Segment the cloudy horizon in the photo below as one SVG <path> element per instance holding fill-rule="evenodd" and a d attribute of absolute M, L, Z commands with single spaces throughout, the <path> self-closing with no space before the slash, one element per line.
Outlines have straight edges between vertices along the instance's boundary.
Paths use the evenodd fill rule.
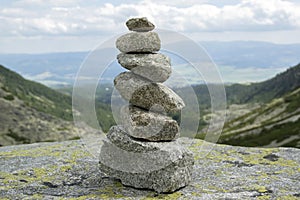
<path fill-rule="evenodd" d="M 196 41 L 232 41 L 236 40 L 251 41 L 261 41 L 285 44 L 300 43 L 300 1 L 272 0 L 265 1 L 255 0 L 229 0 L 225 2 L 216 0 L 209 1 L 205 0 L 162 0 L 158 1 L 142 0 L 137 2 L 132 0 L 125 2 L 119 0 L 115 1 L 107 0 L 108 1 L 96 0 L 87 1 L 81 0 L 66 0 L 60 1 L 50 0 L 46 1 L 40 0 L 21 0 L 15 1 L 3 0 L 0 7 L 0 17 L 1 21 L 0 28 L 0 53 L 37 53 L 71 51 L 85 51 L 94 49 L 97 45 L 114 35 L 126 32 L 125 22 L 129 17 L 145 16 L 150 20 L 154 22 L 157 28 L 178 31 Z"/>

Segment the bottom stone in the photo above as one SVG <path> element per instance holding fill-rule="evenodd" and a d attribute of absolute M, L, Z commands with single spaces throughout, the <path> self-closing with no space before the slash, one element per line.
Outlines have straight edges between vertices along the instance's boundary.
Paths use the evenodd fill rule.
<path fill-rule="evenodd" d="M 101 148 L 99 163 L 101 171 L 109 176 L 119 179 L 125 185 L 143 189 L 152 189 L 159 193 L 168 192 L 173 192 L 187 185 L 191 181 L 191 177 L 194 161 L 192 153 L 175 141 L 169 142 L 147 142 L 137 141 L 126 136 L 118 141 L 109 135 L 108 140 L 104 140 L 104 144 Z M 138 148 L 143 148 L 144 150 L 135 151 L 133 148 L 131 152 L 131 147 L 137 146 L 137 143 L 145 143 Z M 126 134 L 119 130 L 119 127 L 114 127 L 113 131 L 109 133 L 111 134 L 114 132 L 118 134 Z M 127 144 L 124 146 L 120 145 L 120 140 Z"/>

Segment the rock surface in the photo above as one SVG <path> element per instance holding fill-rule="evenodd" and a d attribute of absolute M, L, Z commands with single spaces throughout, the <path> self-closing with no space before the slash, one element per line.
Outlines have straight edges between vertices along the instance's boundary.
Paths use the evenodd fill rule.
<path fill-rule="evenodd" d="M 161 46 L 161 42 L 157 33 L 153 32 L 131 32 L 133 33 L 128 33 L 124 35 L 123 35 L 116 40 L 116 46 L 121 52 L 126 53 L 150 53 L 159 51 Z"/>
<path fill-rule="evenodd" d="M 104 141 L 104 145 L 102 146 L 100 154 L 100 162 L 99 162 L 101 171 L 110 176 L 121 180 L 122 184 L 132 186 L 136 188 L 152 189 L 160 193 L 163 192 L 172 192 L 187 185 L 191 181 L 191 177 L 194 160 L 191 152 L 184 147 L 180 146 L 178 142 L 174 141 L 170 142 L 143 142 L 135 140 L 127 135 L 126 132 L 122 131 L 117 127 L 113 127 L 114 131 L 110 131 L 107 137 L 111 141 Z"/>
<path fill-rule="evenodd" d="M 142 32 L 147 32 L 152 30 L 156 27 L 145 17 L 141 17 L 143 18 L 133 18 L 129 19 L 126 23 L 126 27 L 127 26 L 129 30 L 133 31 Z"/>
<path fill-rule="evenodd" d="M 119 92 L 122 97 L 127 100 L 132 104 L 139 107 L 149 110 L 153 108 L 153 111 L 162 111 L 152 107 L 156 105 L 158 109 L 159 107 L 163 108 L 165 112 L 176 112 L 181 110 L 185 105 L 183 101 L 177 94 L 167 87 L 159 83 L 152 83 L 145 79 L 141 77 L 130 72 L 125 72 L 118 75 L 114 80 L 114 84 L 116 88 Z"/>
<path fill-rule="evenodd" d="M 136 189 L 124 186 L 117 180 L 103 176 L 99 170 L 98 161 L 86 151 L 85 147 L 78 141 L 73 141 L 49 143 L 41 143 L 26 145 L 0 147 L 0 198 L 5 199 L 83 199 L 177 199 L 190 199 L 194 200 L 219 199 L 297 199 L 300 195 L 300 188 L 299 184 L 300 176 L 300 150 L 293 148 L 254 148 L 236 147 L 224 145 L 215 145 L 212 151 L 202 159 L 204 151 L 199 151 L 203 141 L 181 138 L 177 140 L 186 147 L 194 152 L 195 164 L 191 183 L 177 192 L 170 194 L 158 194 L 152 191 Z"/>
<path fill-rule="evenodd" d="M 147 142 L 136 140 L 135 140 L 129 136 L 121 126 L 112 126 L 109 131 L 107 135 L 108 140 L 113 143 L 116 147 L 123 149 L 124 151 L 128 151 L 138 153 L 143 153 L 151 151 L 156 151 L 160 149 L 156 146 L 152 145 L 148 145 Z"/>
<path fill-rule="evenodd" d="M 126 54 L 122 53 L 117 56 L 118 61 L 122 67 L 123 67 L 132 71 L 131 72 L 144 77 L 154 82 L 163 82 L 167 80 L 170 76 L 172 71 L 171 66 L 170 59 L 166 56 L 162 54 L 156 53 L 158 54 Z"/>
<path fill-rule="evenodd" d="M 149 111 L 144 110 L 134 106 L 126 106 L 122 108 L 121 113 L 122 123 L 127 133 L 131 136 L 135 138 L 143 139 L 151 141 L 168 141 L 173 140 L 179 137 L 179 127 L 177 122 L 170 117 L 164 115 Z"/>

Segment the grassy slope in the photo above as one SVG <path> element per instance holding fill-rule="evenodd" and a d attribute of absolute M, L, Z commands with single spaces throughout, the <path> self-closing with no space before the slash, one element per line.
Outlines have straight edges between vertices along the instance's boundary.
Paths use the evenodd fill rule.
<path fill-rule="evenodd" d="M 22 100 L 23 100 L 26 105 L 35 109 L 41 112 L 47 113 L 65 120 L 72 120 L 71 100 L 70 96 L 65 95 L 60 93 L 41 84 L 31 81 L 25 79 L 18 74 L 0 65 L 0 80 L 2 83 L 2 89 L 8 92 Z"/>
<path fill-rule="evenodd" d="M 72 122 L 71 101 L 70 96 L 64 95 L 41 84 L 31 81 L 25 79 L 16 73 L 11 71 L 0 65 L 0 125 L 0 146 L 51 141 L 59 141 L 73 139 L 78 139 L 78 134 L 80 130 L 75 127 Z"/>
<path fill-rule="evenodd" d="M 233 145 L 252 146 L 268 146 L 272 141 L 276 141 L 276 143 L 283 143 L 279 146 L 286 146 L 299 147 L 300 137 L 300 88 L 280 98 L 275 100 L 238 118 L 226 123 L 224 130 L 219 142 Z M 261 120 L 258 120 L 259 116 Z"/>

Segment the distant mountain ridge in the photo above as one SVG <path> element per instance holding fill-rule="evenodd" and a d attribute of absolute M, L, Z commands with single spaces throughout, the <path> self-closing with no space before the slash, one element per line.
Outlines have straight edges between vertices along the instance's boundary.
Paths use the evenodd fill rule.
<path fill-rule="evenodd" d="M 289 68 L 285 71 L 268 80 L 262 82 L 247 84 L 235 84 L 225 85 L 226 95 L 228 104 L 239 104 L 252 103 L 259 102 L 266 103 L 272 100 L 272 99 L 281 97 L 286 94 L 295 90 L 300 87 L 300 64 Z M 203 107 L 201 108 L 206 108 L 210 106 L 210 99 L 209 92 L 207 86 L 202 84 L 203 85 L 198 85 L 192 86 L 199 99 L 199 104 Z M 178 89 L 179 91 L 183 91 L 186 89 Z M 188 95 L 187 93 L 182 95 Z"/>
<path fill-rule="evenodd" d="M 235 84 L 226 87 L 226 93 L 229 101 L 233 103 L 238 103 L 263 102 L 267 102 L 275 98 L 281 97 L 289 92 L 293 91 L 299 87 L 300 87 L 300 64 L 296 65 L 296 66 L 289 68 L 285 71 L 268 80 L 261 82 L 257 83 L 253 83 L 249 85 Z"/>
<path fill-rule="evenodd" d="M 280 71 L 284 68 L 295 65 L 299 62 L 300 48 L 300 44 L 287 44 L 287 45 L 267 43 L 266 42 L 244 41 L 221 42 L 199 42 L 206 50 L 209 55 L 219 67 L 221 71 L 224 70 L 225 75 L 239 69 L 238 73 L 245 73 L 244 76 L 248 74 L 248 72 L 244 72 L 245 69 L 250 69 L 251 77 L 255 76 L 256 70 L 263 69 L 258 72 L 263 73 L 262 77 L 275 75 L 276 72 Z M 77 72 L 81 64 L 89 52 L 62 52 L 60 53 L 28 54 L 0 54 L 0 64 L 4 65 L 10 69 L 19 73 L 27 78 L 50 86 L 63 85 L 72 85 L 74 81 Z M 117 67 L 107 74 L 107 77 L 111 79 L 121 72 L 121 67 Z M 173 66 L 182 64 L 174 57 L 170 54 Z M 230 82 L 236 82 L 240 79 L 229 78 Z M 276 68 L 273 74 L 271 70 L 267 70 L 271 68 Z M 194 76 L 191 72 L 188 76 Z M 256 80 L 263 80 L 262 78 Z M 200 84 L 198 82 L 194 84 Z"/>
<path fill-rule="evenodd" d="M 230 41 L 226 42 L 214 41 L 207 42 L 201 42 L 200 44 L 204 46 L 207 51 L 218 65 L 222 65 L 233 66 L 241 68 L 249 67 L 251 66 L 261 68 L 267 68 L 271 67 L 273 68 L 285 66 L 293 66 L 299 63 L 300 48 L 300 44 L 276 44 L 267 42 L 249 41 Z"/>

